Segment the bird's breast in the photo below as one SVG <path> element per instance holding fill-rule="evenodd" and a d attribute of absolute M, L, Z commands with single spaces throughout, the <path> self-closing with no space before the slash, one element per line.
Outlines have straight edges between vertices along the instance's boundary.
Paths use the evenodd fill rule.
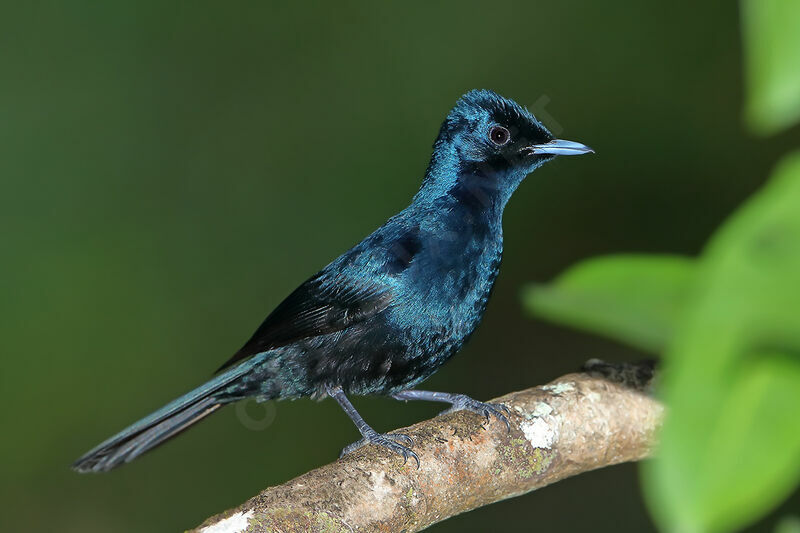
<path fill-rule="evenodd" d="M 502 241 L 499 237 L 491 240 L 477 239 L 438 243 L 438 247 L 434 246 L 417 255 L 407 273 L 414 282 L 408 283 L 398 305 L 393 311 L 399 312 L 396 318 L 402 321 L 409 347 L 409 356 L 413 358 L 428 358 L 437 366 L 453 355 L 471 335 L 483 317 L 500 265 L 502 254 Z"/>

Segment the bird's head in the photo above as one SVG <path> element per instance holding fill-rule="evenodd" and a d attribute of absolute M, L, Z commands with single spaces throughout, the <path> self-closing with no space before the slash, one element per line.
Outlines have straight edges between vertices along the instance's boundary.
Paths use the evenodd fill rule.
<path fill-rule="evenodd" d="M 580 143 L 557 139 L 526 109 L 515 102 L 488 90 L 473 90 L 461 97 L 445 119 L 434 147 L 433 157 L 426 177 L 427 187 L 438 189 L 440 193 L 458 187 L 495 189 L 501 192 L 505 200 L 528 174 L 544 163 L 559 155 L 577 155 L 592 152 L 590 148 Z"/>

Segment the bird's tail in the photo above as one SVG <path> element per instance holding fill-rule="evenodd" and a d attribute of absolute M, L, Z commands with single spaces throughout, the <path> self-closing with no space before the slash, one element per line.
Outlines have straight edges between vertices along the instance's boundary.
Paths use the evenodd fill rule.
<path fill-rule="evenodd" d="M 170 403 L 101 443 L 74 462 L 72 468 L 79 472 L 101 472 L 110 470 L 132 460 L 176 435 L 221 407 L 227 401 L 219 396 L 220 390 L 246 372 L 244 365 L 239 365 L 217 376 L 213 379 Z"/>

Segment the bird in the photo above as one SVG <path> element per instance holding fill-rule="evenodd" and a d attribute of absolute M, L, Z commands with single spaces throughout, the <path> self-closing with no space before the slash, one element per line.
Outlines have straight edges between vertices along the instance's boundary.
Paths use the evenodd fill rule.
<path fill-rule="evenodd" d="M 351 396 L 380 395 L 404 401 L 421 400 L 450 404 L 449 411 L 465 410 L 496 419 L 510 428 L 504 405 L 481 402 L 463 394 L 427 391 L 416 388 L 462 348 L 482 319 L 500 268 L 503 249 L 502 214 L 512 194 L 530 173 L 557 156 L 586 154 L 594 151 L 584 144 L 558 139 L 524 107 L 490 90 L 472 90 L 461 96 L 442 122 L 422 184 L 409 205 L 294 290 L 271 312 L 247 342 L 224 363 L 213 378 L 96 446 L 71 465 L 78 472 L 104 472 L 134 460 L 227 404 L 250 398 L 260 401 L 305 398 L 336 400 L 363 437 L 342 450 L 342 455 L 368 444 L 382 446 L 420 465 L 411 437 L 401 433 L 380 433 L 367 424 L 349 400 Z"/>

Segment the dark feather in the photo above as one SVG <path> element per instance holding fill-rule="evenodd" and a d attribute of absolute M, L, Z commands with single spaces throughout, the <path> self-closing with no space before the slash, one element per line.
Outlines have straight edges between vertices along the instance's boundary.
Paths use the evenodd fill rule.
<path fill-rule="evenodd" d="M 384 310 L 391 302 L 391 294 L 384 285 L 371 282 L 355 282 L 349 279 L 336 279 L 331 281 L 323 271 L 305 282 L 287 297 L 265 320 L 246 344 L 218 369 L 218 372 L 248 357 L 267 350 L 287 345 L 300 339 L 318 336 L 342 330 L 353 324 L 364 320 Z"/>

